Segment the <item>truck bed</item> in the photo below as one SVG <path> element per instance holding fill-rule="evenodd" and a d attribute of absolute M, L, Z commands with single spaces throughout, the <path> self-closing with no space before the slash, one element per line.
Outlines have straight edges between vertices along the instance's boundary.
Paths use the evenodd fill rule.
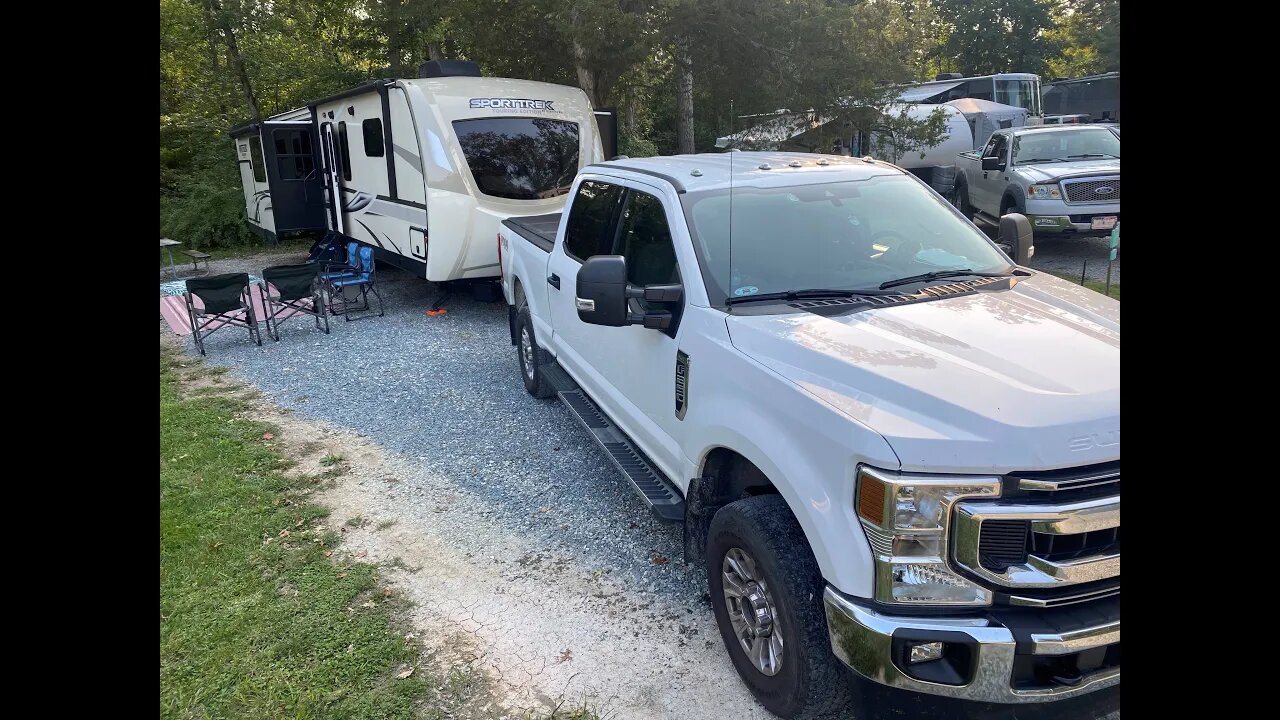
<path fill-rule="evenodd" d="M 534 245 L 547 252 L 552 250 L 561 219 L 563 213 L 557 212 L 539 215 L 511 217 L 503 220 L 503 224 Z"/>

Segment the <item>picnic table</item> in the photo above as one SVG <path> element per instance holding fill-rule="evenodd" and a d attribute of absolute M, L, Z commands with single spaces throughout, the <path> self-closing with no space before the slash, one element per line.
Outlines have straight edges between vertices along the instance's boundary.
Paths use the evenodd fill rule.
<path fill-rule="evenodd" d="M 165 238 L 161 238 L 159 242 L 161 249 L 165 249 L 168 255 L 170 266 L 170 271 L 171 277 L 176 277 L 176 268 L 172 254 L 172 246 L 181 245 L 180 242 Z"/>

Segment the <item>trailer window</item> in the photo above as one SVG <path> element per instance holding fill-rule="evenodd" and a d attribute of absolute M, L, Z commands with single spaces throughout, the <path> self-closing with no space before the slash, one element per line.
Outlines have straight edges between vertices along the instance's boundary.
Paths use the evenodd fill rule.
<path fill-rule="evenodd" d="M 314 173 L 314 157 L 309 130 L 290 130 L 278 129 L 273 132 L 279 175 L 282 180 L 306 180 Z"/>
<path fill-rule="evenodd" d="M 266 183 L 265 167 L 260 137 L 256 135 L 250 138 L 250 161 L 253 172 L 254 179 L 256 183 Z"/>
<path fill-rule="evenodd" d="M 517 118 L 505 117 L 453 121 L 453 126 L 473 177 L 481 192 L 492 197 L 526 200 L 554 197 L 567 193 L 577 172 L 579 161 L 579 129 L 577 123 L 543 118 Z"/>
<path fill-rule="evenodd" d="M 346 181 L 352 181 L 352 176 L 348 138 L 346 121 L 343 121 L 339 123 L 339 134 L 340 158 L 343 176 Z"/>
<path fill-rule="evenodd" d="M 367 157 L 383 157 L 385 154 L 385 148 L 382 123 L 380 119 L 367 119 L 362 122 L 362 127 L 365 153 Z"/>

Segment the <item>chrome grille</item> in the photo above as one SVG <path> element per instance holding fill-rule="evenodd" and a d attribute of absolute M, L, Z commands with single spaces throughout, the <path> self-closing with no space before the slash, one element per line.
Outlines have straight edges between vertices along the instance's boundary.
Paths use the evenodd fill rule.
<path fill-rule="evenodd" d="M 1066 196 L 1066 201 L 1072 203 L 1089 203 L 1120 202 L 1120 177 L 1093 180 L 1064 181 L 1063 185 Z"/>
<path fill-rule="evenodd" d="M 959 503 L 953 516 L 954 538 L 952 560 L 964 571 L 990 587 L 1014 589 L 1061 589 L 1075 585 L 1119 579 L 1120 498 L 1118 494 L 1102 494 L 1101 496 L 1048 498 L 1043 500 L 1006 498 L 995 502 L 968 500 Z"/>

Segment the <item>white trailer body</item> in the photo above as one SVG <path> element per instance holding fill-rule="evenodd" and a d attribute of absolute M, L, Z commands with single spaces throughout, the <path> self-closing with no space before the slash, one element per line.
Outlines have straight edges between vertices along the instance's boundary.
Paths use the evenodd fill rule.
<path fill-rule="evenodd" d="M 507 217 L 560 211 L 580 168 L 606 159 L 594 112 L 585 93 L 578 88 L 524 80 L 479 77 L 477 69 L 467 75 L 378 81 L 309 104 L 319 143 L 328 228 L 374 248 L 378 258 L 436 282 L 498 277 L 497 235 L 500 222 Z"/>
<path fill-rule="evenodd" d="M 234 143 L 245 200 L 246 219 L 251 231 L 274 243 L 281 234 L 325 230 L 324 199 L 318 176 L 319 164 L 314 142 L 314 131 L 310 111 L 306 108 L 299 108 L 235 128 L 229 132 Z"/>

